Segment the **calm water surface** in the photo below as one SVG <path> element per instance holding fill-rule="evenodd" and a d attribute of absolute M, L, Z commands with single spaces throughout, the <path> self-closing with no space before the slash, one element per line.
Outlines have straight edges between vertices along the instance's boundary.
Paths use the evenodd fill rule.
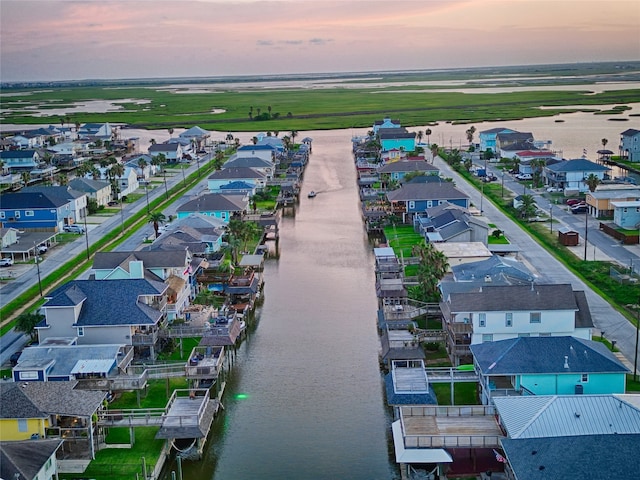
<path fill-rule="evenodd" d="M 239 351 L 223 402 L 226 410 L 216 421 L 202 461 L 182 464 L 186 478 L 243 479 L 342 479 L 367 480 L 396 478 L 396 469 L 389 450 L 390 419 L 384 403 L 382 382 L 378 364 L 379 342 L 375 324 L 376 303 L 372 249 L 362 227 L 349 134 L 343 132 L 304 132 L 314 139 L 311 161 L 306 170 L 300 203 L 294 215 L 285 216 L 281 224 L 280 257 L 266 262 L 264 303 L 258 312 L 259 324 Z M 313 200 L 306 197 L 310 189 L 319 193 Z"/>

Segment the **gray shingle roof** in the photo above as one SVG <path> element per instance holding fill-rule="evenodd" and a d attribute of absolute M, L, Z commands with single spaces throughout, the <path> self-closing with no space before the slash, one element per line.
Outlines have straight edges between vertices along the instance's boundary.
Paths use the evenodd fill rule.
<path fill-rule="evenodd" d="M 539 285 L 515 285 L 503 286 L 485 285 L 480 292 L 454 293 L 450 295 L 450 306 L 453 313 L 457 312 L 522 311 L 571 310 L 578 311 L 578 306 L 571 284 L 557 284 Z"/>
<path fill-rule="evenodd" d="M 598 164 L 585 159 L 573 159 L 555 163 L 544 168 L 554 172 L 594 172 L 609 171 L 611 169 L 603 165 Z"/>
<path fill-rule="evenodd" d="M 0 478 L 9 480 L 16 479 L 34 479 L 39 473 L 49 459 L 64 442 L 60 439 L 45 439 L 41 440 L 32 440 L 22 441 L 0 442 Z"/>
<path fill-rule="evenodd" d="M 8 193 L 0 195 L 0 204 L 2 209 L 25 209 L 29 208 L 34 209 L 52 209 L 60 207 L 70 203 L 70 199 L 62 199 L 58 197 L 50 197 L 44 194 L 36 192 L 18 192 L 16 193 Z"/>
<path fill-rule="evenodd" d="M 155 251 L 142 250 L 138 251 L 123 251 L 97 252 L 94 257 L 93 269 L 111 269 L 120 266 L 128 271 L 130 261 L 142 261 L 145 268 L 174 268 L 185 267 L 187 260 L 187 254 L 186 250 L 180 250 L 161 252 Z"/>
<path fill-rule="evenodd" d="M 486 375 L 545 374 L 584 373 L 625 373 L 629 370 L 601 343 L 568 336 L 559 337 L 524 337 L 502 340 L 471 345 L 471 351 L 482 373 Z"/>
<path fill-rule="evenodd" d="M 517 479 L 536 480 L 560 479 L 567 480 L 628 479 L 637 478 L 638 472 L 637 456 L 640 446 L 640 435 L 604 435 L 570 436 L 553 438 L 519 439 L 503 439 L 502 444 L 509 463 Z"/>
<path fill-rule="evenodd" d="M 496 255 L 493 255 L 491 258 L 484 260 L 451 266 L 456 281 L 463 282 L 474 280 L 484 280 L 488 274 L 491 278 L 492 282 L 499 279 L 512 280 L 518 282 L 525 282 L 530 284 L 535 278 L 525 265 L 515 260 Z"/>
<path fill-rule="evenodd" d="M 69 184 L 73 189 L 82 192 L 89 192 L 93 193 L 103 189 L 104 188 L 109 186 L 109 183 L 105 181 L 91 179 L 80 177 L 70 180 Z"/>
<path fill-rule="evenodd" d="M 391 201 L 408 201 L 431 200 L 448 200 L 469 199 L 467 195 L 459 190 L 451 182 L 438 183 L 419 183 L 418 184 L 410 183 L 405 184 L 400 188 L 387 193 L 387 198 Z"/>
<path fill-rule="evenodd" d="M 438 171 L 438 168 L 426 161 L 420 160 L 404 160 L 388 163 L 377 169 L 378 173 L 408 172 L 423 172 Z"/>
<path fill-rule="evenodd" d="M 202 195 L 178 207 L 177 212 L 192 212 L 229 211 L 233 212 L 246 210 L 249 201 L 242 200 L 240 196 L 227 195 L 215 193 L 211 193 Z"/>
<path fill-rule="evenodd" d="M 215 172 L 208 177 L 208 179 L 215 180 L 222 180 L 245 179 L 264 179 L 266 175 L 252 168 L 246 167 L 230 167 Z"/>
<path fill-rule="evenodd" d="M 81 312 L 76 324 L 80 326 L 152 325 L 157 323 L 162 316 L 161 312 L 138 301 L 140 296 L 152 296 L 161 295 L 168 288 L 164 283 L 143 279 L 126 279 L 124 280 L 75 280 L 67 283 L 49 293 L 43 308 L 76 305 L 83 301 Z"/>

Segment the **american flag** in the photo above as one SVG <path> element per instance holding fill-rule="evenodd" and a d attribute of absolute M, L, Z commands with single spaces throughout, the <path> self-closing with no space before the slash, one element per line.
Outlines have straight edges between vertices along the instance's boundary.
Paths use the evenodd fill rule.
<path fill-rule="evenodd" d="M 500 453 L 494 449 L 493 450 L 494 454 L 497 461 L 503 463 L 507 463 L 506 459 Z"/>

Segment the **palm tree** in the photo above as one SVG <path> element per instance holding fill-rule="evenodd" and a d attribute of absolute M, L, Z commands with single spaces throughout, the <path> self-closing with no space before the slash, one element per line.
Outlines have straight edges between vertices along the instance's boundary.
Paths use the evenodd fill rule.
<path fill-rule="evenodd" d="M 417 135 L 418 143 L 421 143 L 422 141 L 423 135 L 424 135 L 422 131 L 421 130 L 417 132 Z"/>
<path fill-rule="evenodd" d="M 298 132 L 294 130 L 293 129 L 290 133 L 292 147 L 295 147 L 295 138 L 298 134 Z"/>
<path fill-rule="evenodd" d="M 267 110 L 268 108 L 269 117 L 271 117 L 271 113 L 272 109 L 271 105 L 268 105 Z"/>
<path fill-rule="evenodd" d="M 116 163 L 111 166 L 107 173 L 110 179 L 112 187 L 112 192 L 115 193 L 115 199 L 118 200 L 118 195 L 120 191 L 118 180 L 118 178 L 122 177 L 124 173 L 124 167 L 121 163 Z"/>
<path fill-rule="evenodd" d="M 425 130 L 425 134 L 427 138 L 427 144 L 431 143 L 430 142 L 429 138 L 432 133 L 432 130 L 428 128 Z"/>
<path fill-rule="evenodd" d="M 171 126 L 169 129 L 168 127 L 168 133 L 170 134 L 170 138 L 172 138 L 172 133 L 173 135 L 174 130 Z"/>
<path fill-rule="evenodd" d="M 138 161 L 138 165 L 140 169 L 140 178 L 144 179 L 145 177 L 145 169 L 148 164 L 146 160 L 144 158 L 140 158 Z"/>
<path fill-rule="evenodd" d="M 17 331 L 22 332 L 30 335 L 32 341 L 35 341 L 37 337 L 37 333 L 35 327 L 46 317 L 38 312 L 32 312 L 30 313 L 23 313 L 18 316 L 14 328 Z"/>
<path fill-rule="evenodd" d="M 527 220 L 534 215 L 536 211 L 536 206 L 534 196 L 527 194 L 522 195 L 520 200 L 521 202 L 518 210 L 520 214 L 523 219 Z"/>
<path fill-rule="evenodd" d="M 438 145 L 434 143 L 430 145 L 430 149 L 432 154 L 432 164 L 437 154 L 438 156 L 438 149 L 439 149 Z"/>
<path fill-rule="evenodd" d="M 152 157 L 151 163 L 154 165 L 159 166 L 162 170 L 165 189 L 166 198 L 168 199 L 169 198 L 168 193 L 168 191 L 166 179 L 166 171 L 164 167 L 164 166 L 166 162 L 166 158 L 164 154 L 161 153 L 157 155 Z"/>
<path fill-rule="evenodd" d="M 607 142 L 608 144 L 608 140 L 607 138 L 603 138 L 601 141 L 603 148 L 606 148 Z"/>
<path fill-rule="evenodd" d="M 31 176 L 30 172 L 26 171 L 24 171 L 21 173 L 21 177 L 22 183 L 27 186 L 31 178 Z"/>
<path fill-rule="evenodd" d="M 448 259 L 443 253 L 433 247 L 432 243 L 416 245 L 412 248 L 412 256 L 419 258 L 417 277 L 418 275 L 418 285 L 412 292 L 416 300 L 427 302 L 436 302 L 440 300 L 440 292 L 438 288 L 439 283 L 446 273 L 448 269 Z"/>
<path fill-rule="evenodd" d="M 600 178 L 596 175 L 592 173 L 586 178 L 583 181 L 588 187 L 591 193 L 595 191 L 597 187 L 601 182 Z"/>
<path fill-rule="evenodd" d="M 465 131 L 466 136 L 471 148 L 473 142 L 474 135 L 476 131 L 476 130 L 475 126 L 471 126 L 470 128 Z"/>
<path fill-rule="evenodd" d="M 160 225 L 166 223 L 166 218 L 164 214 L 160 212 L 151 212 L 148 217 L 148 223 L 152 223 L 155 233 L 155 237 L 158 238 L 159 234 L 159 229 Z"/>
<path fill-rule="evenodd" d="M 223 152 L 221 151 L 217 151 L 214 157 L 214 165 L 216 170 L 220 170 L 224 162 L 224 158 L 225 156 Z"/>

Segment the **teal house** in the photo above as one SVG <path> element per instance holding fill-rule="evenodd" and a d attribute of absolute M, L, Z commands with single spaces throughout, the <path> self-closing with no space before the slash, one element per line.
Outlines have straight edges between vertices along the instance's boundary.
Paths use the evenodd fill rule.
<path fill-rule="evenodd" d="M 178 219 L 185 218 L 192 214 L 197 213 L 205 216 L 214 217 L 221 220 L 225 223 L 228 223 L 230 219 L 235 217 L 240 218 L 249 210 L 249 197 L 244 194 L 236 195 L 230 194 L 230 195 L 219 193 L 210 193 L 201 195 L 177 208 L 177 214 Z"/>
<path fill-rule="evenodd" d="M 482 131 L 479 133 L 480 147 L 480 151 L 484 152 L 488 149 L 493 152 L 497 152 L 496 141 L 498 134 L 507 133 L 515 133 L 516 131 L 508 128 L 498 127 Z"/>
<path fill-rule="evenodd" d="M 492 404 L 495 397 L 502 396 L 599 394 L 625 393 L 625 385 L 626 375 L 629 371 L 603 343 L 567 336 L 557 337 L 519 337 L 510 339 L 470 345 L 475 369 L 479 376 L 479 392 L 483 404 Z"/>

